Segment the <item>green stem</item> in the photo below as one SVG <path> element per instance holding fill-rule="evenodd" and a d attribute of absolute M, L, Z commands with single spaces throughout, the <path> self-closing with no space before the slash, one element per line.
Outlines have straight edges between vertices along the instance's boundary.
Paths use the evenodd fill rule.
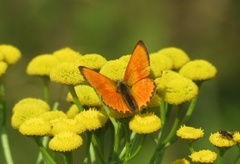
<path fill-rule="evenodd" d="M 38 146 L 46 163 L 51 164 L 56 164 L 56 163 L 53 159 L 49 154 L 46 149 L 43 145 L 40 139 L 40 137 L 33 137 L 34 140 Z"/>
<path fill-rule="evenodd" d="M 191 153 L 194 153 L 195 151 L 193 147 L 193 142 L 189 142 L 188 145 L 189 149 Z"/>
<path fill-rule="evenodd" d="M 86 147 L 85 154 L 83 162 L 85 164 L 87 164 L 89 160 L 90 145 L 91 143 L 92 133 L 90 132 L 86 132 L 87 137 L 86 138 Z"/>
<path fill-rule="evenodd" d="M 68 85 L 69 92 L 70 92 L 73 98 L 74 102 L 77 106 L 80 112 L 83 111 L 83 108 L 79 100 L 73 85 Z"/>
<path fill-rule="evenodd" d="M 98 143 L 97 138 L 95 134 L 93 134 L 92 137 L 92 144 L 94 148 L 95 152 L 97 152 L 98 156 L 99 156 L 100 160 L 103 164 L 105 164 L 104 157 L 100 147 Z"/>
<path fill-rule="evenodd" d="M 181 114 L 182 113 L 182 109 L 177 109 L 177 114 L 172 127 L 170 132 L 167 137 L 162 141 L 164 142 L 159 142 L 156 149 L 155 150 L 155 151 L 150 161 L 150 164 L 154 164 L 155 160 L 156 162 L 157 163 L 161 163 L 161 162 L 163 155 L 162 153 L 164 149 L 166 149 L 169 145 L 170 147 L 170 143 L 172 143 L 175 136 L 176 131 L 179 126 Z"/>
<path fill-rule="evenodd" d="M 64 157 L 65 164 L 73 164 L 72 154 L 71 150 L 70 152 L 67 152 L 63 153 Z"/>
<path fill-rule="evenodd" d="M 187 123 L 193 112 L 195 108 L 198 98 L 198 96 L 196 96 L 196 97 L 192 99 L 188 109 L 186 113 L 184 118 L 183 119 L 181 123 L 182 125 Z"/>
<path fill-rule="evenodd" d="M 219 154 L 217 162 L 217 164 L 221 164 L 222 162 L 223 157 L 226 151 L 226 149 L 219 149 Z"/>
<path fill-rule="evenodd" d="M 13 161 L 11 153 L 9 144 L 8 135 L 6 129 L 6 121 L 7 115 L 6 108 L 5 91 L 5 90 L 2 79 L 0 81 L 0 129 L 1 141 L 3 148 L 4 155 L 6 160 L 6 163 L 11 164 L 13 164 Z"/>

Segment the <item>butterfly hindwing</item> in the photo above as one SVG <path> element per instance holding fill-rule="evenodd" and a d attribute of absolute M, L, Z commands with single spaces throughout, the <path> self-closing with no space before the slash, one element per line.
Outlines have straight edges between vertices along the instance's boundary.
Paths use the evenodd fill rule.
<path fill-rule="evenodd" d="M 151 99 L 153 94 L 154 94 L 155 88 L 156 87 L 154 82 L 153 80 L 148 78 L 145 78 L 138 81 L 138 82 L 133 85 L 130 91 L 130 92 L 136 103 L 138 107 L 139 112 L 140 111 L 145 107 L 146 107 L 148 103 L 149 103 Z"/>
<path fill-rule="evenodd" d="M 80 65 L 79 69 L 81 73 L 85 79 L 96 91 L 101 97 L 103 102 L 108 106 L 120 112 L 124 112 L 130 111 L 123 98 L 121 94 L 117 92 L 117 86 L 115 82 L 107 77 L 97 72 L 85 67 L 81 66 Z"/>
<path fill-rule="evenodd" d="M 149 56 L 147 50 L 147 49 L 144 44 L 143 41 L 139 41 L 135 47 L 132 54 L 125 72 L 124 81 L 130 86 L 134 85 L 135 83 L 141 79 L 145 78 L 150 74 L 149 63 Z"/>

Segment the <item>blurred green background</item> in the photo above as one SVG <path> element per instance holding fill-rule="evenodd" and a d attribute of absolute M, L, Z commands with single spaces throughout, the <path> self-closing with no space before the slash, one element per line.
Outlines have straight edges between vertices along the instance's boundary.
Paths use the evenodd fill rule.
<path fill-rule="evenodd" d="M 202 86 L 198 103 L 189 124 L 196 127 L 202 127 L 205 132 L 205 137 L 201 140 L 197 142 L 195 146 L 196 150 L 207 148 L 217 150 L 207 142 L 210 134 L 221 129 L 235 131 L 240 129 L 239 123 L 240 109 L 239 95 L 240 87 L 239 88 L 240 80 L 239 74 L 240 66 L 240 1 L 234 0 L 184 0 L 180 1 L 176 0 L 165 1 L 155 0 L 144 1 L 138 0 L 127 1 L 105 0 L 29 0 L 20 1 L 6 0 L 0 0 L 0 44 L 11 44 L 19 48 L 22 53 L 22 58 L 18 63 L 10 67 L 6 75 L 6 91 L 9 111 L 7 118 L 9 125 L 8 130 L 10 134 L 10 142 L 15 163 L 33 163 L 37 155 L 37 147 L 32 140 L 19 134 L 16 130 L 12 129 L 10 125 L 11 110 L 14 104 L 21 99 L 27 97 L 33 97 L 42 98 L 42 93 L 41 88 L 42 84 L 40 78 L 26 75 L 26 68 L 27 64 L 34 56 L 44 53 L 51 53 L 58 49 L 68 46 L 83 54 L 88 53 L 98 53 L 103 55 L 108 59 L 114 59 L 131 52 L 138 40 L 142 39 L 148 48 L 149 52 L 155 52 L 162 48 L 170 46 L 178 47 L 187 52 L 191 59 L 198 59 L 202 58 L 208 60 L 216 66 L 218 70 L 218 74 L 216 78 L 207 82 Z M 182 141 L 179 141 L 168 150 L 163 163 L 168 163 L 177 158 L 186 157 L 189 153 L 186 146 Z M 143 149 L 141 157 L 132 162 L 142 161 L 140 163 L 147 163 L 150 156 L 148 153 L 153 149 L 150 144 Z M 231 153 L 226 154 L 225 161 L 231 160 L 231 154 L 237 152 L 234 148 Z M 0 151 L 0 163 L 4 163 L 2 149 Z"/>

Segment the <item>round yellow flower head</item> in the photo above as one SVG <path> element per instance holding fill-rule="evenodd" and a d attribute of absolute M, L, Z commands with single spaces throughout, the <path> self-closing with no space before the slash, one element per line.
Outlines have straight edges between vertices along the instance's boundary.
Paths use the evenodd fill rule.
<path fill-rule="evenodd" d="M 235 132 L 233 135 L 233 140 L 239 144 L 240 142 L 240 132 Z"/>
<path fill-rule="evenodd" d="M 79 112 L 79 111 L 78 107 L 74 104 L 73 103 L 69 109 L 66 114 L 67 114 L 67 117 L 73 119 Z"/>
<path fill-rule="evenodd" d="M 164 91 L 166 89 L 166 85 L 171 81 L 179 78 L 183 78 L 184 77 L 176 72 L 172 71 L 162 71 L 162 73 L 161 77 L 157 78 L 154 80 L 157 86 L 157 89 L 156 90 L 159 95 L 161 95 Z"/>
<path fill-rule="evenodd" d="M 117 59 L 118 60 L 113 60 L 109 61 L 101 68 L 100 73 L 108 77 L 114 81 L 123 80 L 124 78 L 125 71 L 128 63 L 125 61 Z"/>
<path fill-rule="evenodd" d="M 49 148 L 54 151 L 63 152 L 73 151 L 74 150 L 81 146 L 83 144 L 83 140 L 82 140 L 81 136 L 78 135 L 74 133 L 70 132 L 62 132 L 60 133 L 59 133 L 50 140 L 49 144 Z"/>
<path fill-rule="evenodd" d="M 11 123 L 13 128 L 18 129 L 21 124 L 26 120 L 33 117 L 37 117 L 46 112 L 50 110 L 50 107 L 43 101 L 39 99 L 33 100 L 35 99 L 28 98 L 20 101 L 14 106 L 13 110 L 13 114 L 11 118 Z M 28 101 L 29 99 L 29 103 L 27 103 Z"/>
<path fill-rule="evenodd" d="M 235 145 L 236 143 L 233 139 L 231 132 L 224 131 L 221 131 L 214 133 L 210 135 L 209 140 L 211 143 L 212 144 L 217 147 L 220 148 L 229 148 Z"/>
<path fill-rule="evenodd" d="M 84 55 L 79 58 L 78 59 L 76 62 L 78 65 L 79 66 L 84 66 L 89 68 L 92 69 L 96 70 L 100 70 L 102 67 L 107 61 L 104 57 L 98 54 L 86 54 Z"/>
<path fill-rule="evenodd" d="M 45 135 L 49 133 L 51 129 L 51 127 L 50 123 L 42 118 L 36 117 L 32 117 L 34 118 L 30 118 L 26 120 L 20 125 L 19 130 L 21 134 L 31 136 L 41 136 Z"/>
<path fill-rule="evenodd" d="M 161 55 L 165 55 L 171 58 L 173 62 L 173 68 L 175 69 L 179 69 L 181 67 L 190 60 L 187 54 L 182 50 L 178 48 L 174 47 L 168 47 L 170 48 L 165 48 L 160 50 L 158 53 Z"/>
<path fill-rule="evenodd" d="M 215 77 L 217 73 L 217 71 L 216 67 L 212 65 L 212 64 L 205 60 L 193 60 L 195 61 L 191 61 L 186 64 L 180 69 L 179 73 L 184 76 L 190 79 L 195 81 L 199 81 L 211 79 Z"/>
<path fill-rule="evenodd" d="M 94 107 L 98 107 L 102 106 L 102 103 L 97 94 L 93 88 L 87 85 L 77 85 L 79 86 L 75 86 L 75 90 L 80 101 L 83 106 Z M 74 102 L 73 99 L 72 95 L 69 93 L 68 92 L 67 98 L 66 98 L 68 102 Z"/>
<path fill-rule="evenodd" d="M 21 52 L 15 47 L 11 45 L 2 44 L 1 46 L 0 44 L 0 53 L 4 55 L 4 61 L 8 64 L 15 64 L 21 57 Z"/>
<path fill-rule="evenodd" d="M 176 105 L 181 104 L 185 102 L 189 101 L 196 97 L 198 93 L 198 88 L 196 84 L 189 79 L 185 78 L 179 78 L 171 81 L 167 84 L 165 89 L 161 94 L 164 100 L 170 104 L 174 104 Z"/>
<path fill-rule="evenodd" d="M 124 61 L 126 63 L 128 63 L 131 57 L 131 54 L 126 54 L 128 55 L 124 55 L 119 58 L 119 60 Z"/>
<path fill-rule="evenodd" d="M 190 164 L 190 162 L 184 158 L 182 159 L 178 159 L 170 163 L 173 164 Z"/>
<path fill-rule="evenodd" d="M 81 83 L 84 82 L 84 78 L 83 77 L 80 73 L 78 69 L 78 65 L 79 66 L 75 61 L 74 63 L 70 62 L 64 62 L 60 64 L 53 68 L 50 74 L 50 80 L 57 83 L 69 85 L 76 85 Z"/>
<path fill-rule="evenodd" d="M 50 133 L 50 134 L 54 136 L 55 135 L 61 132 L 67 131 L 72 132 L 77 134 L 84 133 L 82 132 L 86 131 L 86 127 L 79 121 L 75 119 L 61 118 L 59 118 L 51 121 L 52 125 L 52 129 Z"/>
<path fill-rule="evenodd" d="M 193 153 L 189 156 L 192 160 L 192 162 L 197 163 L 201 163 L 208 164 L 206 163 L 212 164 L 217 158 L 217 153 L 214 152 L 209 150 L 201 150 Z"/>
<path fill-rule="evenodd" d="M 42 54 L 37 56 L 30 61 L 27 67 L 27 74 L 32 75 L 49 76 L 52 70 L 55 66 L 59 64 L 59 62 L 55 56 L 48 54 Z"/>
<path fill-rule="evenodd" d="M 104 126 L 107 121 L 107 117 L 105 115 L 98 111 L 93 108 L 86 111 L 83 111 L 77 114 L 74 119 L 75 119 L 84 124 L 88 131 L 89 130 L 95 130 L 100 128 Z"/>
<path fill-rule="evenodd" d="M 153 113 L 147 113 L 143 114 L 137 114 L 130 120 L 129 124 L 129 128 L 137 133 L 141 134 L 145 134 L 152 133 L 160 129 L 161 127 L 161 121 L 159 117 Z"/>
<path fill-rule="evenodd" d="M 6 63 L 2 61 L 0 61 L 0 76 L 4 75 L 5 74 L 8 67 L 7 63 Z"/>
<path fill-rule="evenodd" d="M 53 56 L 54 56 L 61 62 L 75 62 L 80 56 L 81 58 L 81 54 L 80 53 L 75 51 L 68 47 L 64 47 L 66 48 L 63 48 L 59 50 L 53 52 Z"/>
<path fill-rule="evenodd" d="M 0 50 L 0 61 L 3 61 L 4 59 L 4 55 Z"/>
<path fill-rule="evenodd" d="M 160 53 L 154 53 L 150 54 L 150 60 L 151 72 L 154 77 L 155 78 L 160 77 L 163 70 L 168 70 L 172 69 L 173 65 L 172 59 L 169 57 L 165 55 L 161 55 Z"/>
<path fill-rule="evenodd" d="M 176 135 L 182 139 L 192 142 L 190 141 L 194 141 L 202 137 L 203 137 L 204 133 L 202 129 L 200 127 L 199 129 L 183 125 L 183 127 L 182 125 L 178 131 L 177 129 Z"/>
<path fill-rule="evenodd" d="M 44 113 L 40 116 L 38 117 L 45 119 L 43 120 L 49 121 L 54 120 L 60 118 L 67 118 L 67 115 L 63 112 L 58 110 L 54 110 L 52 111 L 48 111 Z"/>

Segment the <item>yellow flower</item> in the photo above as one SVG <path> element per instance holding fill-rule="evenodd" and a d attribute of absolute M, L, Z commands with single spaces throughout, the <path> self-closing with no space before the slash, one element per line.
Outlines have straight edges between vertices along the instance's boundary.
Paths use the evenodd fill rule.
<path fill-rule="evenodd" d="M 228 137 L 227 133 L 231 133 L 230 132 L 224 131 L 220 131 L 215 133 L 214 133 L 210 135 L 209 140 L 211 143 L 212 144 L 217 147 L 220 148 L 229 148 L 235 145 L 237 143 L 232 139 L 234 138 Z"/>
<path fill-rule="evenodd" d="M 184 76 L 190 79 L 195 81 L 206 80 L 211 79 L 215 77 L 217 73 L 217 69 L 212 64 L 205 60 L 193 60 L 195 61 L 191 61 L 186 64 L 180 69 L 179 73 Z"/>
<path fill-rule="evenodd" d="M 49 76 L 52 70 L 55 66 L 59 64 L 59 62 L 55 56 L 48 54 L 42 54 L 37 56 L 30 61 L 27 67 L 27 73 L 30 75 L 36 75 L 45 76 Z"/>
<path fill-rule="evenodd" d="M 131 57 L 131 54 L 126 54 L 128 55 L 124 55 L 119 58 L 119 60 L 124 61 L 122 62 L 128 63 Z"/>
<path fill-rule="evenodd" d="M 20 101 L 14 106 L 13 110 L 13 114 L 11 118 L 11 123 L 13 128 L 18 129 L 21 124 L 26 120 L 33 117 L 37 117 L 46 112 L 50 110 L 50 107 L 43 101 L 39 99 L 34 99 L 28 98 Z"/>
<path fill-rule="evenodd" d="M 8 64 L 15 64 L 21 57 L 21 52 L 15 47 L 11 45 L 2 44 L 1 46 L 0 44 L 0 53 L 4 55 L 4 61 Z"/>
<path fill-rule="evenodd" d="M 178 159 L 170 163 L 173 164 L 190 164 L 190 162 L 184 158 L 182 159 Z"/>
<path fill-rule="evenodd" d="M 100 73 L 108 77 L 114 81 L 123 80 L 124 78 L 125 71 L 128 63 L 122 60 L 111 60 L 113 61 L 109 61 L 101 68 Z"/>
<path fill-rule="evenodd" d="M 59 133 L 66 131 L 71 132 L 78 134 L 82 133 L 87 130 L 86 129 L 85 125 L 81 122 L 75 119 L 62 118 L 58 118 L 56 119 L 51 121 L 52 126 L 52 130 L 51 130 L 50 134 L 54 136 Z"/>
<path fill-rule="evenodd" d="M 102 67 L 107 61 L 104 57 L 98 54 L 86 54 L 84 55 L 79 58 L 78 59 L 76 62 L 78 65 L 79 66 L 83 66 L 87 67 L 91 69 L 98 70 L 102 68 Z"/>
<path fill-rule="evenodd" d="M 165 55 L 171 58 L 173 62 L 173 68 L 175 69 L 179 69 L 181 67 L 190 60 L 187 54 L 182 50 L 178 48 L 174 47 L 168 47 L 170 48 L 165 48 L 160 50 L 158 53 L 161 55 Z"/>
<path fill-rule="evenodd" d="M 161 77 L 157 78 L 154 80 L 157 86 L 157 89 L 156 90 L 159 95 L 161 95 L 164 91 L 166 89 L 166 85 L 171 81 L 179 78 L 183 78 L 183 76 L 173 71 L 163 71 Z"/>
<path fill-rule="evenodd" d="M 233 135 L 233 140 L 239 144 L 240 142 L 240 132 L 235 132 Z"/>
<path fill-rule="evenodd" d="M 150 60 L 151 72 L 154 77 L 155 78 L 160 77 L 163 70 L 168 70 L 172 69 L 173 65 L 172 59 L 169 57 L 165 55 L 161 55 L 160 53 L 154 53 L 150 54 Z"/>
<path fill-rule="evenodd" d="M 7 63 L 6 63 L 2 61 L 0 61 L 0 76 L 4 75 L 6 72 L 8 66 Z"/>
<path fill-rule="evenodd" d="M 64 62 L 54 67 L 50 74 L 50 80 L 57 83 L 69 85 L 76 85 L 81 83 L 84 82 L 84 78 L 83 77 L 80 73 L 78 69 L 78 65 L 79 66 L 76 62 L 70 63 L 72 62 Z"/>
<path fill-rule="evenodd" d="M 160 96 L 162 96 L 164 100 L 170 104 L 174 104 L 177 105 L 191 100 L 197 96 L 198 92 L 198 88 L 196 84 L 189 79 L 182 77 L 183 78 L 179 78 L 169 81 L 166 85 L 165 89 L 161 92 L 160 91 Z"/>
<path fill-rule="evenodd" d="M 77 114 L 74 119 L 78 120 L 78 121 L 83 123 L 86 126 L 87 130 L 95 130 L 100 128 L 104 126 L 107 121 L 107 117 L 105 115 L 98 111 L 93 108 L 94 109 L 90 109 L 86 111 L 83 111 Z"/>
<path fill-rule="evenodd" d="M 129 124 L 129 128 L 137 133 L 141 134 L 145 134 L 152 133 L 160 129 L 161 127 L 161 121 L 159 117 L 153 113 L 146 113 L 144 114 L 138 114 L 133 117 L 130 121 Z"/>
<path fill-rule="evenodd" d="M 69 118 L 74 118 L 79 112 L 79 111 L 78 107 L 74 104 L 73 103 L 67 112 L 68 119 Z"/>
<path fill-rule="evenodd" d="M 20 133 L 24 135 L 37 136 L 41 136 L 45 135 L 49 133 L 51 129 L 51 127 L 50 123 L 42 118 L 36 117 L 32 117 L 34 118 L 30 118 L 25 121 L 20 125 L 19 129 Z"/>
<path fill-rule="evenodd" d="M 4 55 L 0 50 L 0 61 L 3 61 L 4 59 Z"/>
<path fill-rule="evenodd" d="M 61 152 L 65 152 L 72 151 L 76 149 L 82 145 L 83 143 L 83 142 L 82 138 L 78 135 L 74 133 L 70 132 L 62 132 L 60 133 L 59 133 L 50 140 L 49 144 L 49 148 L 52 150 Z"/>
<path fill-rule="evenodd" d="M 178 131 L 177 129 L 176 135 L 182 139 L 190 141 L 193 141 L 198 139 L 202 137 L 203 137 L 204 133 L 202 129 L 200 127 L 199 129 L 183 125 L 183 127 L 182 125 Z"/>
<path fill-rule="evenodd" d="M 197 163 L 202 163 L 206 164 L 209 163 L 213 163 L 217 158 L 217 153 L 214 152 L 209 150 L 200 150 L 200 151 L 192 153 L 189 157 L 192 159 L 192 162 Z"/>
<path fill-rule="evenodd" d="M 75 62 L 81 55 L 80 53 L 75 51 L 68 47 L 64 47 L 66 48 L 63 48 L 53 52 L 53 56 L 54 56 L 61 62 Z"/>
<path fill-rule="evenodd" d="M 94 107 L 98 107 L 102 106 L 102 103 L 97 94 L 93 88 L 87 85 L 77 85 L 79 86 L 75 86 L 75 90 L 80 101 L 83 106 Z M 74 102 L 71 94 L 69 92 L 67 96 L 67 101 L 70 102 Z"/>
<path fill-rule="evenodd" d="M 67 118 L 67 116 L 64 112 L 57 110 L 53 110 L 55 111 L 48 111 L 44 113 L 40 116 L 38 117 L 45 119 L 43 120 L 49 121 L 54 120 L 60 118 Z"/>

